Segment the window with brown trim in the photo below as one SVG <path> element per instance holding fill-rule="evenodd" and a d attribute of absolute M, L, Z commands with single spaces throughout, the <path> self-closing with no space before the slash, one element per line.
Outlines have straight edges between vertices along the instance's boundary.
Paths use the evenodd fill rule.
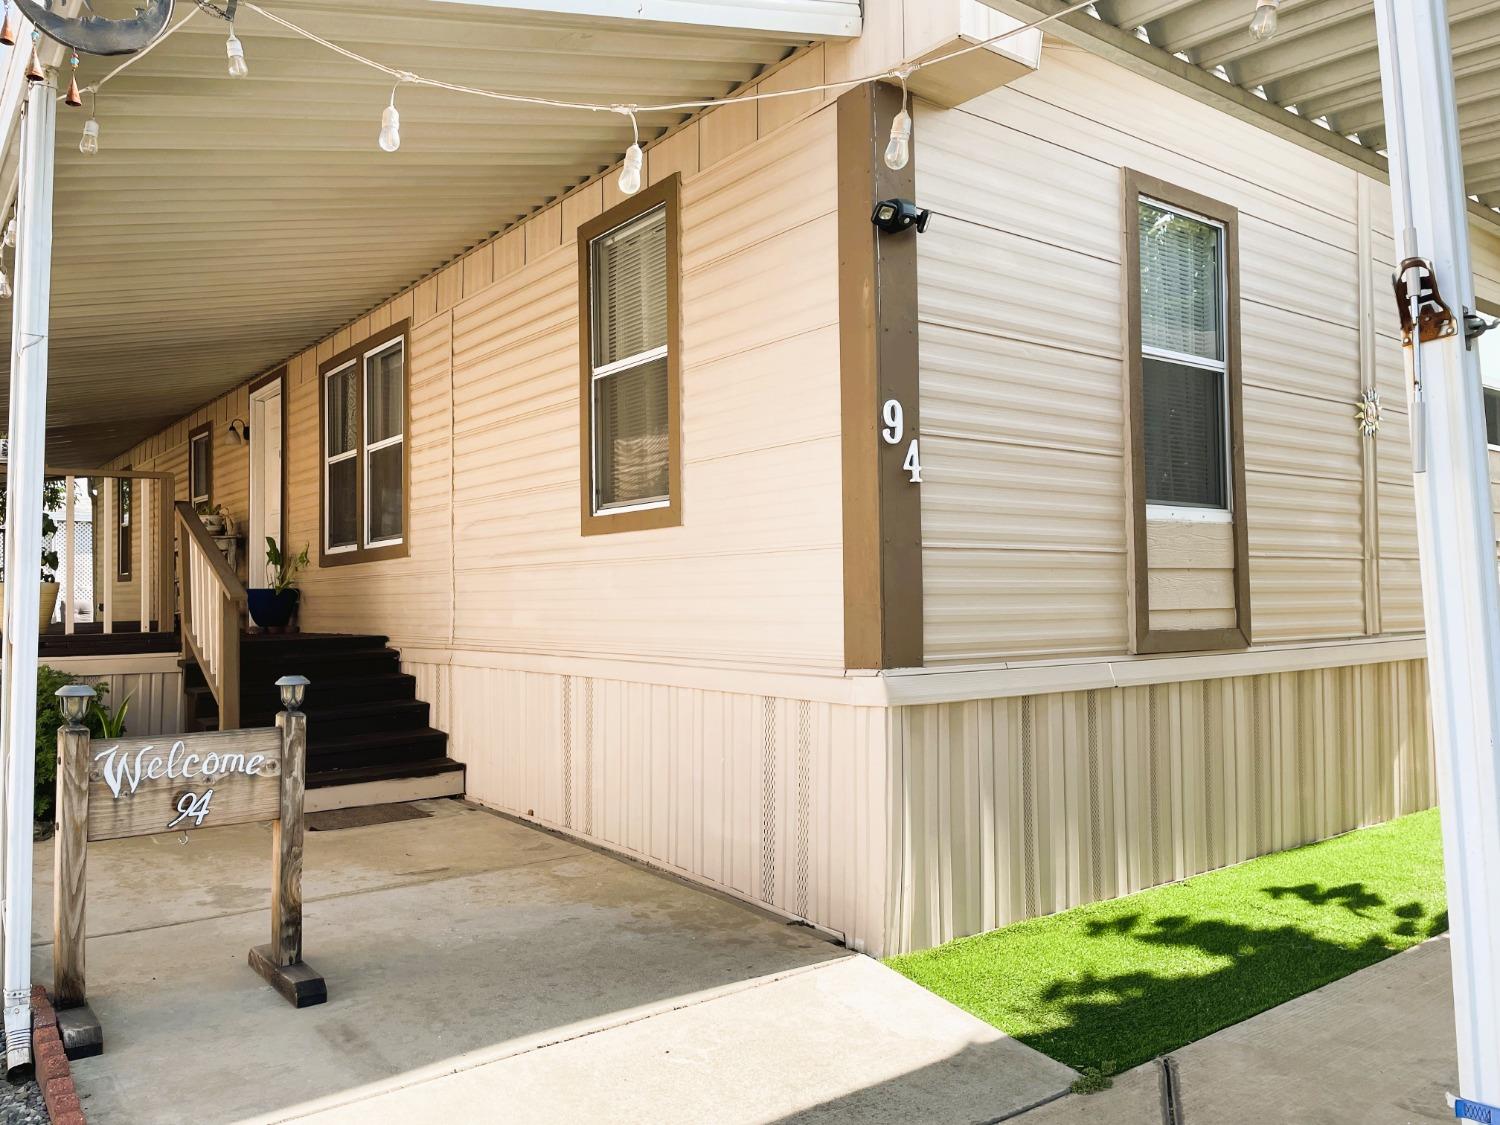
<path fill-rule="evenodd" d="M 116 491 L 115 506 L 117 546 L 116 552 L 117 566 L 117 579 L 122 580 L 130 580 L 132 576 L 132 532 L 131 528 L 133 487 L 133 480 L 129 478 L 116 478 L 115 483 Z"/>
<path fill-rule="evenodd" d="M 1247 529 L 1245 515 L 1238 284 L 1238 214 L 1233 207 L 1129 170 L 1125 174 L 1125 257 L 1134 630 L 1136 652 L 1153 652 L 1245 647 L 1250 641 Z M 1225 525 L 1232 547 L 1232 607 L 1223 607 L 1234 625 L 1203 628 L 1151 628 L 1149 526 L 1201 524 Z"/>
<path fill-rule="evenodd" d="M 681 523 L 681 470 L 679 417 L 679 177 L 674 175 L 579 228 L 581 375 L 581 522 L 584 535 L 675 526 Z"/>
<path fill-rule="evenodd" d="M 188 459 L 189 499 L 195 508 L 212 504 L 212 423 L 206 423 L 190 430 L 188 440 Z"/>
<path fill-rule="evenodd" d="M 405 556 L 408 552 L 409 500 L 409 452 L 408 321 L 403 321 L 359 343 L 319 365 L 320 456 L 320 565 L 337 565 Z"/>

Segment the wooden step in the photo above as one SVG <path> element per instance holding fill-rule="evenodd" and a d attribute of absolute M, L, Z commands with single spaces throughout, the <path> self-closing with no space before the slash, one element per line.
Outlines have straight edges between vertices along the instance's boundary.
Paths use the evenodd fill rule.
<path fill-rule="evenodd" d="M 309 779 L 305 807 L 308 812 L 394 803 L 413 800 L 463 796 L 465 789 L 465 770 L 461 763 L 444 759 L 436 763 L 424 763 L 419 766 L 336 771 Z"/>
<path fill-rule="evenodd" d="M 342 735 L 314 745 L 309 739 L 307 766 L 309 774 L 349 769 L 441 760 L 446 756 L 447 736 L 441 731 L 425 728 L 420 730 Z"/>

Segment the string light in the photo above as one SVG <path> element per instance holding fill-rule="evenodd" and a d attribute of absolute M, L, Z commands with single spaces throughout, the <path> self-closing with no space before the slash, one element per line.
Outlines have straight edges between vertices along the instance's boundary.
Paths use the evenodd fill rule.
<path fill-rule="evenodd" d="M 640 144 L 638 120 L 633 107 L 616 107 L 616 112 L 628 114 L 632 125 L 634 140 L 627 150 L 623 162 L 618 184 L 623 196 L 633 196 L 641 190 L 644 154 Z"/>
<path fill-rule="evenodd" d="M 897 72 L 902 88 L 902 107 L 893 120 L 889 141 L 884 154 L 884 161 L 888 168 L 894 171 L 900 171 L 907 167 L 910 160 L 910 145 L 912 133 L 912 119 L 909 112 L 909 92 L 907 88 L 907 79 L 911 71 L 904 69 Z"/>
<path fill-rule="evenodd" d="M 393 87 L 389 104 L 383 111 L 378 139 L 379 147 L 386 152 L 395 152 L 400 148 L 399 115 L 395 105 L 396 92 L 400 84 L 400 79 Z"/>
<path fill-rule="evenodd" d="M 232 22 L 226 44 L 226 50 L 228 61 L 228 73 L 231 78 L 240 79 L 247 77 L 248 73 L 248 67 L 245 59 L 243 46 L 236 34 Z"/>
<path fill-rule="evenodd" d="M 632 119 L 633 142 L 624 157 L 619 188 L 628 195 L 639 191 L 644 163 L 637 115 L 692 112 L 727 105 L 845 90 L 878 80 L 901 80 L 904 90 L 907 78 L 916 71 L 974 53 L 1090 8 L 1096 0 L 1080 0 L 1052 13 L 934 57 L 889 70 L 826 83 L 769 91 L 759 90 L 718 98 L 696 99 L 650 105 L 576 102 L 540 96 L 510 93 L 428 78 L 373 60 L 314 33 L 248 0 L 240 0 L 240 8 L 252 10 L 269 22 L 348 60 L 394 78 L 398 87 L 402 82 L 509 103 L 575 111 L 624 113 Z M 182 28 L 198 10 L 196 6 L 144 48 L 87 88 L 91 95 Z M 392 153 L 400 147 L 399 119 L 393 86 L 390 104 L 383 111 L 379 140 L 381 149 Z M 898 140 L 905 139 L 906 162 L 910 159 L 910 115 L 905 92 L 902 109 L 893 122 L 888 158 L 900 159 Z M 237 73 L 236 58 L 243 68 L 243 51 L 232 25 L 226 46 L 232 76 L 239 77 L 249 72 L 247 68 Z M 79 150 L 90 154 L 98 150 L 98 122 L 90 116 Z M 1260 6 L 1274 9 L 1280 0 L 1259 0 Z"/>
<path fill-rule="evenodd" d="M 1259 42 L 1267 41 L 1276 34 L 1278 26 L 1278 9 L 1280 0 L 1256 0 L 1256 7 L 1249 28 L 1252 38 Z"/>
<path fill-rule="evenodd" d="M 90 94 L 90 117 L 85 123 L 79 145 L 79 152 L 87 157 L 97 154 L 99 147 L 99 124 L 95 115 L 95 94 L 91 89 Z"/>

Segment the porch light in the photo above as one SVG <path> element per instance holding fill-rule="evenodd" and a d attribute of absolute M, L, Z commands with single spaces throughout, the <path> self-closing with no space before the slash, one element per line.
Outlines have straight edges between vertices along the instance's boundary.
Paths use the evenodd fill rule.
<path fill-rule="evenodd" d="M 79 150 L 82 154 L 91 156 L 97 154 L 99 147 L 99 136 L 100 130 L 98 121 L 92 117 L 85 122 L 79 145 Z"/>
<path fill-rule="evenodd" d="M 286 675 L 276 681 L 276 685 L 279 689 L 281 703 L 285 710 L 295 712 L 301 709 L 304 699 L 306 689 L 310 681 L 305 677 L 298 675 Z"/>
<path fill-rule="evenodd" d="M 61 688 L 55 693 L 60 702 L 63 713 L 70 726 L 76 727 L 81 725 L 96 694 L 93 688 L 85 684 L 69 684 Z"/>
<path fill-rule="evenodd" d="M 1257 0 L 1254 14 L 1249 28 L 1252 38 L 1259 42 L 1267 41 L 1276 34 L 1278 25 L 1278 9 L 1280 0 Z"/>
<path fill-rule="evenodd" d="M 889 142 L 884 152 L 884 160 L 888 168 L 894 171 L 900 171 L 908 165 L 910 158 L 910 142 L 912 131 L 912 119 L 904 107 L 893 119 Z"/>
<path fill-rule="evenodd" d="M 228 73 L 231 78 L 239 79 L 248 76 L 248 67 L 245 60 L 243 47 L 241 42 L 237 37 L 231 24 L 229 35 L 226 44 L 226 50 L 228 61 Z"/>

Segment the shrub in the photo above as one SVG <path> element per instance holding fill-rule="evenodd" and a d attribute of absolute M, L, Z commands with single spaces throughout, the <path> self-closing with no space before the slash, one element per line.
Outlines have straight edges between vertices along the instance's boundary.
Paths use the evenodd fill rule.
<path fill-rule="evenodd" d="M 56 692 L 62 687 L 77 681 L 75 677 L 45 665 L 39 665 L 37 681 L 36 748 L 34 790 L 34 817 L 39 823 L 50 824 L 55 818 L 55 803 L 58 729 L 65 721 Z M 100 737 L 103 732 L 100 716 L 91 713 L 85 721 L 93 737 Z M 101 699 L 108 694 L 108 684 L 101 683 L 93 685 Z"/>

